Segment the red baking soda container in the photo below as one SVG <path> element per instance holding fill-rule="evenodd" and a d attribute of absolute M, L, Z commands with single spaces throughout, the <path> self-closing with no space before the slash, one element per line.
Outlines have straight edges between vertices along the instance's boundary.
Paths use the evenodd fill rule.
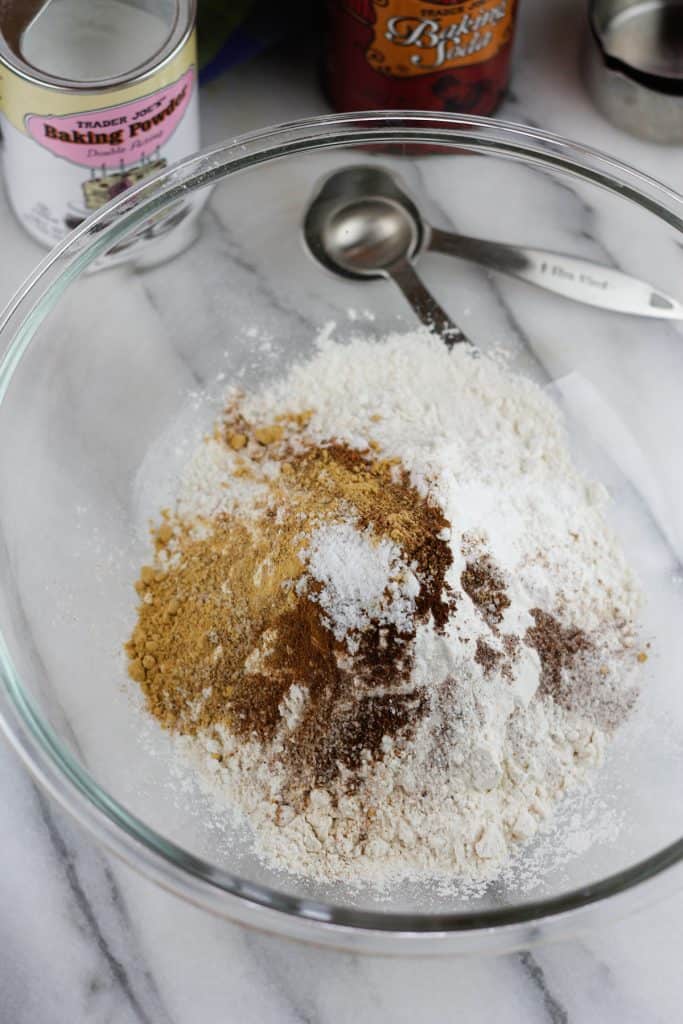
<path fill-rule="evenodd" d="M 417 109 L 488 115 L 495 111 L 506 91 L 518 0 L 435 0 L 431 4 L 418 0 L 327 0 L 327 36 L 324 67 L 325 88 L 332 105 L 339 111 L 382 109 Z"/>

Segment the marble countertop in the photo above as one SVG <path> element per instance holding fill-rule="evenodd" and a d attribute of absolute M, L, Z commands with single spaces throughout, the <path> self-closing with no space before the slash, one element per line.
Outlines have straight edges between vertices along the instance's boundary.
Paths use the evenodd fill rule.
<path fill-rule="evenodd" d="M 4 846 L 0 879 L 0 1024 L 257 1024 L 407 1022 L 477 1022 L 668 1024 L 681 1019 L 683 992 L 680 963 L 683 940 L 683 892 L 630 917 L 567 941 L 505 956 L 449 958 L 444 960 L 367 958 L 312 948 L 253 933 L 215 918 L 177 899 L 108 857 L 35 784 L 8 746 L 0 744 L 0 818 Z M 612 128 L 593 109 L 578 76 L 578 49 L 585 19 L 583 0 L 523 0 L 511 93 L 500 113 L 506 119 L 545 128 L 598 147 L 680 189 L 683 150 L 642 143 Z M 225 75 L 205 89 L 202 100 L 203 142 L 207 143 L 267 124 L 327 112 L 316 79 L 314 57 L 287 46 Z M 43 253 L 15 222 L 0 192 L 0 234 L 4 256 L 0 264 L 0 305 L 5 302 Z"/>

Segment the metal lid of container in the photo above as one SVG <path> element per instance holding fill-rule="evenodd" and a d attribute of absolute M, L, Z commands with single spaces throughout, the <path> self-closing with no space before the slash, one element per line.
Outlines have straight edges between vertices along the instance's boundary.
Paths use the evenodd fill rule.
<path fill-rule="evenodd" d="M 170 14 L 168 34 L 162 46 L 155 48 L 141 65 L 113 76 L 84 81 L 76 81 L 45 72 L 28 61 L 22 51 L 22 40 L 24 35 L 52 2 L 52 0 L 0 0 L 0 65 L 4 64 L 16 74 L 27 80 L 48 88 L 66 92 L 82 92 L 86 87 L 88 93 L 107 92 L 135 81 L 144 80 L 173 58 L 193 30 L 196 18 L 196 0 L 159 0 L 159 7 Z"/>
<path fill-rule="evenodd" d="M 590 23 L 597 42 L 603 52 L 607 66 L 623 73 L 649 88 L 663 92 L 683 95 L 683 0 L 597 0 L 590 7 Z"/>
<path fill-rule="evenodd" d="M 596 105 L 609 120 L 619 127 L 649 141 L 668 143 L 683 143 L 683 0 L 591 0 L 589 7 L 589 32 L 584 57 L 584 67 L 587 84 Z"/>

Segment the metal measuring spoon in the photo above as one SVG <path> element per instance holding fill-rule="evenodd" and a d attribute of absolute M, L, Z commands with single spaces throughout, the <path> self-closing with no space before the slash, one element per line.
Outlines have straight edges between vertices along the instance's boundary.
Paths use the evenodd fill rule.
<path fill-rule="evenodd" d="M 375 166 L 354 165 L 336 172 L 326 180 L 309 213 L 319 203 L 328 210 L 333 202 L 350 203 L 354 198 L 371 197 L 376 206 L 383 203 L 384 216 L 383 229 L 386 234 L 406 232 L 406 219 L 410 220 L 418 242 L 409 255 L 413 260 L 423 251 L 428 250 L 458 257 L 537 286 L 575 301 L 620 313 L 666 319 L 683 319 L 683 304 L 648 284 L 612 268 L 580 258 L 539 249 L 493 242 L 435 228 L 425 222 L 415 204 L 389 171 Z M 314 226 L 320 231 L 320 210 Z"/>
<path fill-rule="evenodd" d="M 422 323 L 440 334 L 448 346 L 469 340 L 428 290 L 415 271 L 412 260 L 418 250 L 421 239 L 417 223 L 402 204 L 390 197 L 346 190 L 345 172 L 340 172 L 325 184 L 308 209 L 304 223 L 304 236 L 313 255 L 330 270 L 354 278 L 388 278 L 398 286 Z"/>

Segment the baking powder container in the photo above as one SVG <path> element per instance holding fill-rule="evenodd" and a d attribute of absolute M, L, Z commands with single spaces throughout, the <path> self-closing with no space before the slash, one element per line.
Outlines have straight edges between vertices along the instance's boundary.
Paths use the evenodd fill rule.
<path fill-rule="evenodd" d="M 611 122 L 632 134 L 648 140 L 663 143 L 683 142 L 683 0 L 592 0 L 589 4 L 589 26 L 583 58 L 584 71 L 587 85 L 597 107 Z"/>
<path fill-rule="evenodd" d="M 33 237 L 50 247 L 95 210 L 128 188 L 196 150 L 199 145 L 197 63 L 195 29 L 195 0 L 0 0 L 0 120 L 3 138 L 2 153 L 8 198 L 16 215 Z M 175 225 L 167 218 L 156 227 L 162 233 Z"/>

